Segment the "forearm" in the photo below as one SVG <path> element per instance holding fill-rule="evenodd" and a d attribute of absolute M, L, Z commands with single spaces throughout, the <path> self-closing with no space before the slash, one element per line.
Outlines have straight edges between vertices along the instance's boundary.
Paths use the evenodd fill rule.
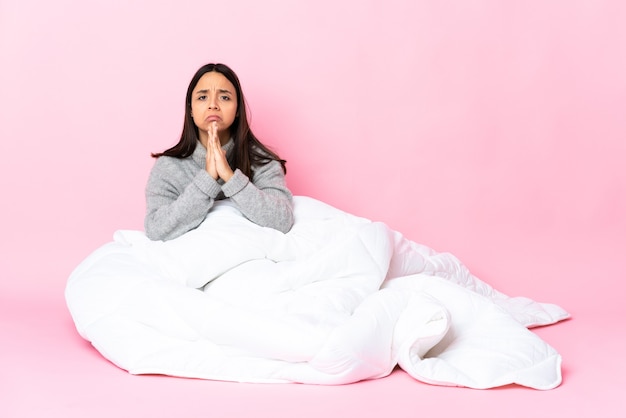
<path fill-rule="evenodd" d="M 280 166 L 274 161 L 275 166 L 265 168 L 259 175 L 255 183 L 251 182 L 241 171 L 237 170 L 232 178 L 222 186 L 225 196 L 235 202 L 244 216 L 251 221 L 261 226 L 273 228 L 284 233 L 288 232 L 293 225 L 294 221 L 292 195 L 286 186 Z"/>
<path fill-rule="evenodd" d="M 146 191 L 146 207 L 145 228 L 146 236 L 153 240 L 169 240 L 177 237 L 199 226 L 213 206 L 215 199 L 220 190 L 220 186 L 204 172 L 199 172 L 192 182 L 179 194 L 152 179 Z"/>

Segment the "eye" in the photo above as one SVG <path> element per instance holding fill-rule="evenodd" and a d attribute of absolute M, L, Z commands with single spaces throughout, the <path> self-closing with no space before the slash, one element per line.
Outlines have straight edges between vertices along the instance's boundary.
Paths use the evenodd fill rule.
<path fill-rule="evenodd" d="M 207 97 L 206 95 L 201 95 L 203 96 L 199 96 L 197 99 L 200 101 L 205 101 Z"/>
<path fill-rule="evenodd" d="M 230 97 L 226 95 L 222 95 L 221 97 L 220 95 L 220 99 L 224 101 L 229 101 L 230 99 Z"/>

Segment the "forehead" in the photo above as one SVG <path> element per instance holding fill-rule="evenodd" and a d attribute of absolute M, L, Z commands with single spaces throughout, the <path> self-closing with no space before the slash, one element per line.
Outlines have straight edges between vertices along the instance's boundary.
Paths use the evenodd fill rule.
<path fill-rule="evenodd" d="M 236 93 L 234 86 L 224 75 L 216 71 L 212 71 L 204 74 L 199 80 L 193 92 L 201 90 L 227 90 L 234 94 Z"/>

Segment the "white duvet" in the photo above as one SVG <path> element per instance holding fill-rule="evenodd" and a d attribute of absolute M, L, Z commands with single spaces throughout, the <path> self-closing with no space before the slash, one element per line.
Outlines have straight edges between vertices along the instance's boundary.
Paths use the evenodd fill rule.
<path fill-rule="evenodd" d="M 569 315 L 557 305 L 538 303 L 526 298 L 509 298 L 475 277 L 451 254 L 441 253 L 411 241 L 384 225 L 354 216 L 307 197 L 294 197 L 296 222 L 292 230 L 286 234 L 248 222 L 229 201 L 219 202 L 199 228 L 169 242 L 149 241 L 141 231 L 116 231 L 113 241 L 96 250 L 77 267 L 67 282 L 66 301 L 79 333 L 111 362 L 133 374 L 157 374 L 245 382 L 295 382 L 315 384 L 342 384 L 387 376 L 398 365 L 417 380 L 431 384 L 489 388 L 513 383 L 538 389 L 552 389 L 561 383 L 561 356 L 527 327 L 556 323 Z"/>

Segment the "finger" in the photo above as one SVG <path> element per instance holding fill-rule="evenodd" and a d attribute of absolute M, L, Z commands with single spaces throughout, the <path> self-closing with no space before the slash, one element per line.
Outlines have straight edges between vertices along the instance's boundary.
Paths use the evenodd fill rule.
<path fill-rule="evenodd" d="M 214 152 L 217 158 L 217 156 L 221 156 L 223 155 L 223 151 L 221 147 L 221 143 L 220 142 L 219 137 L 216 132 L 216 134 L 212 143 L 213 152 Z"/>
<path fill-rule="evenodd" d="M 217 141 L 219 137 L 218 134 L 217 123 L 215 120 L 211 125 L 212 136 L 214 141 Z"/>
<path fill-rule="evenodd" d="M 213 140 L 214 134 L 212 124 L 209 124 L 207 128 L 208 141 L 207 142 L 207 149 Z"/>
<path fill-rule="evenodd" d="M 208 146 L 207 149 L 206 165 L 206 169 L 209 174 L 212 178 L 216 180 L 219 176 L 213 148 L 212 146 Z"/>

